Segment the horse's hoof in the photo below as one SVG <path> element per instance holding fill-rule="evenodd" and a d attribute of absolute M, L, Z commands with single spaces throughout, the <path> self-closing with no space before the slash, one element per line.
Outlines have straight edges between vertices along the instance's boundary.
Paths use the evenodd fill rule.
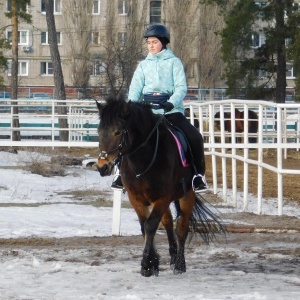
<path fill-rule="evenodd" d="M 145 277 L 149 277 L 154 275 L 155 276 L 157 277 L 159 274 L 159 270 L 157 269 L 152 269 L 154 268 L 149 269 L 145 269 L 141 268 L 141 275 Z"/>
<path fill-rule="evenodd" d="M 184 270 L 174 269 L 173 271 L 174 275 L 178 275 L 182 274 L 186 272 L 186 270 Z"/>
<path fill-rule="evenodd" d="M 170 270 L 173 270 L 173 272 L 175 268 L 175 264 L 170 264 Z"/>

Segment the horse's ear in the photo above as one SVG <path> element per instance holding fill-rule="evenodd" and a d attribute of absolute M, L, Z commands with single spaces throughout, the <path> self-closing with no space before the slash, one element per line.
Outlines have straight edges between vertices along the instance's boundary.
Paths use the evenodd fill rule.
<path fill-rule="evenodd" d="M 126 102 L 124 111 L 125 115 L 125 117 L 126 119 L 129 115 L 129 113 L 132 102 L 130 99 L 127 103 L 126 101 L 125 104 Z"/>
<path fill-rule="evenodd" d="M 95 101 L 99 112 L 99 114 L 100 116 L 103 110 L 104 106 L 105 105 L 103 105 L 97 101 Z"/>

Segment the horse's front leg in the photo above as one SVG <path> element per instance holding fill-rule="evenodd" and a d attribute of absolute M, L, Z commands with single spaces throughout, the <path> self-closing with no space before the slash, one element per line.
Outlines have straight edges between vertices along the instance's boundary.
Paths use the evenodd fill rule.
<path fill-rule="evenodd" d="M 141 275 L 148 277 L 153 275 L 158 276 L 159 272 L 159 256 L 155 248 L 154 243 L 154 238 L 158 227 L 163 215 L 168 208 L 168 203 L 163 203 L 168 201 L 157 201 L 155 202 L 151 213 L 149 217 L 144 224 L 145 240 L 145 244 L 142 261 L 141 262 Z"/>

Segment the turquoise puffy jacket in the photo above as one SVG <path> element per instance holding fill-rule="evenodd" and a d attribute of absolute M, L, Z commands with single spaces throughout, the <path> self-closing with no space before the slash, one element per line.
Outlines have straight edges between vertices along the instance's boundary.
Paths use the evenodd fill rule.
<path fill-rule="evenodd" d="M 156 54 L 149 53 L 145 59 L 139 63 L 137 68 L 134 73 L 129 90 L 128 99 L 134 101 L 142 101 L 142 94 L 165 93 L 172 95 L 168 101 L 172 103 L 174 107 L 169 113 L 179 112 L 184 113 L 183 100 L 186 94 L 187 90 L 186 78 L 182 62 L 179 58 L 175 56 L 171 50 L 168 48 Z M 156 113 L 164 114 L 162 109 L 152 110 Z"/>

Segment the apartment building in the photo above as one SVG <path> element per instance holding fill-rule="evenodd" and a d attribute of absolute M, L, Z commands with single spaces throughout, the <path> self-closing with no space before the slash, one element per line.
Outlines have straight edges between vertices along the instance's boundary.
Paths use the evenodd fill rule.
<path fill-rule="evenodd" d="M 143 45 L 143 32 L 150 23 L 161 22 L 169 28 L 171 33 L 171 49 L 182 59 L 186 69 L 188 84 L 189 88 L 224 88 L 224 82 L 221 77 L 223 66 L 218 44 L 220 42 L 215 34 L 223 25 L 218 13 L 211 8 L 200 7 L 199 1 L 189 1 L 189 5 L 183 7 L 175 0 L 53 0 L 53 5 L 58 43 L 65 83 L 66 87 L 98 87 L 109 90 L 110 85 L 128 87 L 128 83 L 137 64 L 146 54 L 146 49 Z M 32 25 L 20 21 L 19 28 L 19 87 L 54 87 L 53 70 L 50 53 L 44 0 L 31 0 L 31 4 L 27 9 L 28 13 L 32 15 Z M 10 20 L 3 15 L 10 10 L 10 0 L 0 0 L 0 28 L 7 39 L 11 38 Z M 263 30 L 263 24 L 258 23 L 257 31 L 252 36 L 254 50 L 266 42 Z M 294 88 L 295 75 L 292 64 L 287 63 L 287 88 Z M 10 86 L 10 67 L 3 75 L 5 85 Z M 4 54 L 9 58 L 12 52 L 8 51 Z M 258 1 L 258 5 L 266 2 Z M 217 27 L 210 27 L 215 23 Z"/>
<path fill-rule="evenodd" d="M 140 42 L 142 42 L 142 34 L 147 25 L 153 22 L 161 22 L 162 11 L 161 7 L 162 1 L 100 0 L 53 0 L 54 12 L 58 43 L 65 83 L 66 86 L 87 85 L 92 86 L 105 85 L 105 81 L 102 77 L 105 72 L 101 58 L 107 49 L 107 44 L 114 40 L 119 46 L 125 44 L 128 33 L 128 23 L 133 21 L 133 13 L 129 11 L 129 2 L 138 6 L 134 8 L 139 18 L 137 24 L 140 35 Z M 19 28 L 19 86 L 54 86 L 53 70 L 48 39 L 48 34 L 44 0 L 31 0 L 31 5 L 27 7 L 27 12 L 32 15 L 32 25 L 20 21 Z M 6 28 L 3 32 L 7 39 L 11 39 L 11 33 L 10 20 L 2 14 L 0 21 L 0 28 Z M 2 12 L 10 11 L 10 0 L 0 0 L 0 8 Z M 10 67 L 4 74 L 4 84 L 9 87 L 10 81 Z M 8 51 L 4 54 L 9 58 L 12 51 Z"/>

